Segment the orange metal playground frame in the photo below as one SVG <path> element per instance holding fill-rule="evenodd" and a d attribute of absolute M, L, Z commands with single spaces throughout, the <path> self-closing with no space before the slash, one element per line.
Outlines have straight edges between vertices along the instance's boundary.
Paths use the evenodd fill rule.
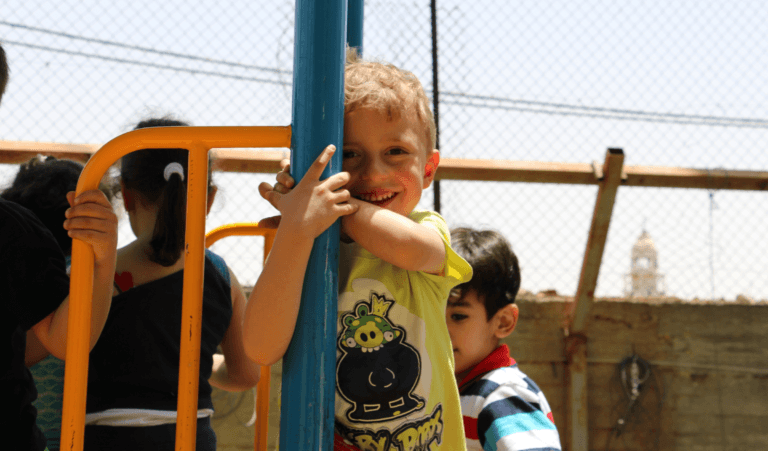
<path fill-rule="evenodd" d="M 185 261 L 183 285 L 182 330 L 177 416 L 176 450 L 193 449 L 195 445 L 201 324 L 208 166 L 208 152 L 213 148 L 290 148 L 291 126 L 270 127 L 168 127 L 136 130 L 117 137 L 102 147 L 85 166 L 77 186 L 77 194 L 98 187 L 99 182 L 110 166 L 123 156 L 133 151 L 150 148 L 184 148 L 189 150 Z M 84 435 L 90 324 L 91 318 L 94 253 L 92 249 L 82 241 L 74 240 L 73 244 L 68 339 L 65 363 L 65 376 L 62 417 L 61 448 L 77 451 L 82 450 Z"/>

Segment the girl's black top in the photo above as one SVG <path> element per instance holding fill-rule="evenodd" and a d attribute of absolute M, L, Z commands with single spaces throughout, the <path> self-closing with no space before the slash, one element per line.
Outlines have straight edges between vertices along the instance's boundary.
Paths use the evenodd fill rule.
<path fill-rule="evenodd" d="M 90 355 L 86 412 L 91 413 L 114 408 L 131 408 L 161 410 L 177 410 L 183 276 L 183 270 L 157 280 L 131 288 L 113 298 L 112 305 L 104 330 Z M 204 279 L 198 408 L 212 408 L 210 378 L 212 371 L 213 356 L 229 326 L 232 314 L 232 303 L 229 276 L 222 258 L 206 250 Z"/>

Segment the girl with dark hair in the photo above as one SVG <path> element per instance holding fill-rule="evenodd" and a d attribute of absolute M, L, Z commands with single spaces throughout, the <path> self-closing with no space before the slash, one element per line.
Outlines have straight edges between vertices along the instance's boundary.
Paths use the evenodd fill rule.
<path fill-rule="evenodd" d="M 75 191 L 78 179 L 84 167 L 81 163 L 72 160 L 60 159 L 50 156 L 37 155 L 25 163 L 21 164 L 12 184 L 0 194 L 5 199 L 19 204 L 32 211 L 51 232 L 66 256 L 71 255 L 72 239 L 68 235 L 66 230 L 61 226 L 66 218 L 65 213 L 69 206 L 66 196 L 69 191 Z M 99 188 L 111 202 L 117 189 L 106 180 L 101 183 Z"/>
<path fill-rule="evenodd" d="M 121 159 L 120 181 L 123 199 L 136 240 L 118 250 L 115 283 L 120 293 L 113 298 L 113 307 L 101 338 L 91 354 L 86 414 L 85 449 L 132 450 L 136 449 L 173 450 L 175 442 L 183 280 L 188 151 L 183 149 L 147 149 L 130 153 Z M 216 438 L 210 422 L 213 409 L 211 398 L 212 386 L 232 391 L 240 391 L 253 387 L 259 380 L 259 367 L 245 356 L 241 336 L 241 323 L 246 301 L 241 286 L 222 258 L 207 250 L 205 258 L 197 433 L 197 450 L 216 450 Z M 189 125 L 179 121 L 164 118 L 142 121 L 136 128 Z M 209 211 L 217 191 L 209 178 L 208 205 Z M 223 352 L 225 365 L 218 358 L 214 366 L 214 353 L 220 344 Z"/>

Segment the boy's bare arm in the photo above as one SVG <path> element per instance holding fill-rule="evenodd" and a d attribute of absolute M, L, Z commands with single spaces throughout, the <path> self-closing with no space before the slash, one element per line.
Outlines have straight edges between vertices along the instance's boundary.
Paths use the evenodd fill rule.
<path fill-rule="evenodd" d="M 309 169 L 300 183 L 287 194 L 279 193 L 266 183 L 259 186 L 261 195 L 280 210 L 282 216 L 271 251 L 252 293 L 245 312 L 243 331 L 244 346 L 248 356 L 260 365 L 272 365 L 284 355 L 295 329 L 305 272 L 314 240 L 341 216 L 354 213 L 357 207 L 348 203 L 350 196 L 348 191 L 342 188 L 349 179 L 349 173 L 339 173 L 320 182 L 319 177 L 335 151 L 335 147 L 328 146 Z"/>
<path fill-rule="evenodd" d="M 64 226 L 69 232 L 70 237 L 81 240 L 92 246 L 94 253 L 94 273 L 92 293 L 92 305 L 90 343 L 90 350 L 95 345 L 105 324 L 111 305 L 115 267 L 117 239 L 117 218 L 106 196 L 100 190 L 91 190 L 83 193 L 75 199 L 72 191 L 67 196 L 72 207 L 67 211 Z M 70 300 L 69 295 L 58 308 L 32 328 L 40 342 L 56 357 L 64 360 L 66 352 L 68 313 Z"/>
<path fill-rule="evenodd" d="M 342 218 L 342 230 L 352 239 L 374 255 L 402 269 L 438 274 L 443 270 L 445 255 L 445 244 L 437 231 L 428 227 L 421 225 L 404 216 L 363 201 L 352 198 L 349 203 L 358 205 L 358 212 Z"/>
<path fill-rule="evenodd" d="M 286 351 L 295 329 L 305 272 L 314 240 L 295 235 L 282 223 L 277 232 L 270 255 L 255 285 L 246 308 L 243 327 L 243 340 L 246 353 L 252 360 L 261 365 L 271 365 L 280 360 Z"/>

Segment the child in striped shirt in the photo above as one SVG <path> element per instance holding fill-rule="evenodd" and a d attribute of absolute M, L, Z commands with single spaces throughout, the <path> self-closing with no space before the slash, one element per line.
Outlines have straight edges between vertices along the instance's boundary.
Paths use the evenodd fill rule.
<path fill-rule="evenodd" d="M 446 318 L 455 358 L 455 371 L 458 384 L 468 451 L 477 450 L 493 451 L 544 450 L 561 450 L 558 434 L 549 405 L 543 393 L 533 381 L 524 374 L 510 356 L 508 347 L 499 341 L 514 331 L 518 317 L 518 309 L 514 302 L 520 286 L 520 273 L 517 258 L 505 238 L 497 232 L 489 230 L 481 231 L 459 227 L 451 232 L 451 241 L 456 252 L 471 264 L 474 274 L 471 280 L 454 288 L 448 300 Z"/>

